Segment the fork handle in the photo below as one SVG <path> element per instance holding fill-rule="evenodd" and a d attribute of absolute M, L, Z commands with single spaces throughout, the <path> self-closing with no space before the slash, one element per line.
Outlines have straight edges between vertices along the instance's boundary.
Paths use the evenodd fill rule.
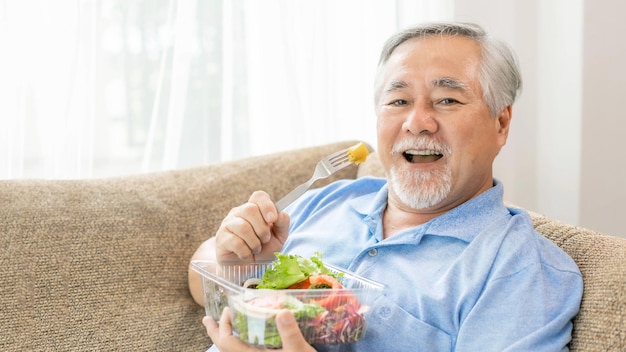
<path fill-rule="evenodd" d="M 284 197 L 275 203 L 276 209 L 280 212 L 308 190 L 315 180 L 315 178 L 311 178 L 306 182 L 298 186 Z"/>

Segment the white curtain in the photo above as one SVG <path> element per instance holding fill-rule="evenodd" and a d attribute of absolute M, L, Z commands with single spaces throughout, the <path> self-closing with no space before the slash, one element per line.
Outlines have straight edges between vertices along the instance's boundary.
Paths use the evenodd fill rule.
<path fill-rule="evenodd" d="M 326 0 L 319 1 L 267 0 L 0 0 L 0 178 L 92 178 L 191 167 L 226 160 L 348 139 L 359 139 L 375 144 L 375 123 L 372 98 L 373 77 L 379 51 L 385 38 L 399 28 L 413 22 L 451 18 L 451 1 Z"/>
<path fill-rule="evenodd" d="M 593 88 L 583 95 L 583 75 L 614 83 L 619 71 L 605 78 L 605 65 L 583 60 L 584 47 L 599 47 L 604 51 L 589 51 L 592 58 L 615 56 L 603 33 L 612 25 L 586 19 L 591 2 L 564 0 L 545 1 L 427 0 L 0 0 L 0 179 L 25 178 L 93 178 L 190 167 L 346 139 L 360 139 L 376 145 L 372 95 L 374 70 L 382 42 L 394 31 L 415 22 L 451 19 L 481 23 L 491 34 L 510 42 L 520 57 L 525 88 L 515 107 L 510 139 L 495 163 L 494 174 L 505 183 L 506 200 L 572 224 L 579 222 L 579 213 L 585 204 L 613 204 L 616 196 L 610 189 L 608 199 L 582 202 L 583 193 L 596 200 L 598 177 L 583 176 L 582 154 L 591 154 L 608 139 L 604 132 L 582 127 L 597 124 L 597 117 L 616 116 Z M 620 227 L 600 217 L 592 223 L 580 223 L 595 228 Z M 607 0 L 591 7 L 603 16 L 612 19 Z M 599 110 L 584 116 L 582 102 Z M 606 173 L 606 164 L 596 172 L 617 175 L 620 171 Z M 614 208 L 597 214 L 614 214 Z"/>

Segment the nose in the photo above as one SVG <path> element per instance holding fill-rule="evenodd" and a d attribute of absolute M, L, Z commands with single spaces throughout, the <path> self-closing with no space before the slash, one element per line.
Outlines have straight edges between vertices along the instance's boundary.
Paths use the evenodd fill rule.
<path fill-rule="evenodd" d="M 436 112 L 429 104 L 414 104 L 412 109 L 409 112 L 403 124 L 403 130 L 416 135 L 421 134 L 430 134 L 435 133 L 438 129 L 438 123 L 436 119 Z"/>

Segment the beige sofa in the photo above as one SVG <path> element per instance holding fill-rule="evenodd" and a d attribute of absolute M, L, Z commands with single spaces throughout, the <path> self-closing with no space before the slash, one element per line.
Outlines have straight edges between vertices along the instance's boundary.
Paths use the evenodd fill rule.
<path fill-rule="evenodd" d="M 318 159 L 355 143 L 345 142 L 184 170 L 106 179 L 69 181 L 37 180 L 0 181 L 0 351 L 204 351 L 210 344 L 201 324 L 203 309 L 194 303 L 187 289 L 188 259 L 201 242 L 214 234 L 221 220 L 232 206 L 244 202 L 253 190 L 264 189 L 277 198 L 308 178 Z M 572 351 L 626 351 L 626 240 L 559 223 L 538 214 L 532 214 L 538 230 L 568 252 L 579 265 L 585 279 L 585 290 L 581 312 L 575 320 Z M 326 182 L 340 177 L 353 178 L 367 174 L 381 174 L 377 159 L 373 157 L 359 167 L 350 167 Z"/>

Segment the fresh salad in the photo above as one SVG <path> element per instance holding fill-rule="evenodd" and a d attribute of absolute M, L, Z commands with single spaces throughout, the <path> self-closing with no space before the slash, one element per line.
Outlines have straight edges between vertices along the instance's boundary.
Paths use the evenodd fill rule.
<path fill-rule="evenodd" d="M 292 311 L 306 340 L 312 344 L 331 344 L 355 342 L 361 338 L 365 325 L 364 314 L 367 308 L 361 305 L 356 296 L 349 290 L 344 288 L 340 281 L 343 274 L 329 269 L 323 264 L 319 252 L 309 259 L 297 255 L 277 253 L 275 262 L 268 266 L 262 277 L 246 280 L 245 286 L 260 289 L 252 294 L 247 289 L 247 294 L 231 297 L 230 305 L 234 315 L 232 323 L 234 333 L 242 340 L 255 345 L 279 349 L 282 345 L 275 323 L 275 314 L 282 309 L 288 309 Z"/>

